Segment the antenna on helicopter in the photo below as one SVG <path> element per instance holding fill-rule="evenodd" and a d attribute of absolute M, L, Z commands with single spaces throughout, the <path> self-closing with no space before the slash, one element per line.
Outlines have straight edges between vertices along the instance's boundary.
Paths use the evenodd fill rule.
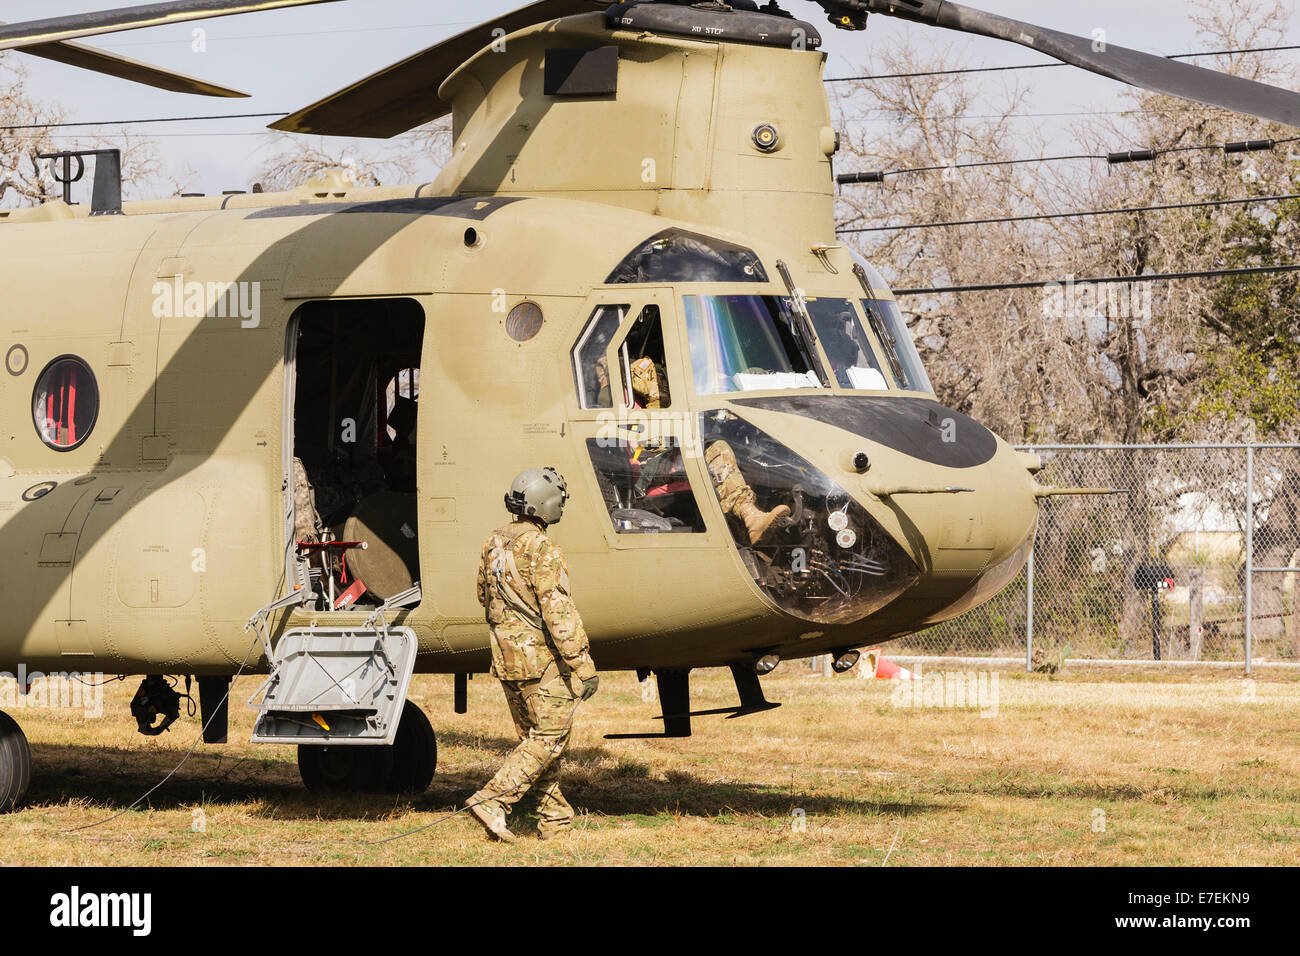
<path fill-rule="evenodd" d="M 71 206 L 71 186 L 83 178 L 85 170 L 84 157 L 92 157 L 95 162 L 91 209 L 91 216 L 112 215 L 122 215 L 122 190 L 121 151 L 115 148 L 109 149 L 76 150 L 39 154 L 38 159 L 50 160 L 50 172 L 55 182 L 62 186 L 63 202 Z"/>

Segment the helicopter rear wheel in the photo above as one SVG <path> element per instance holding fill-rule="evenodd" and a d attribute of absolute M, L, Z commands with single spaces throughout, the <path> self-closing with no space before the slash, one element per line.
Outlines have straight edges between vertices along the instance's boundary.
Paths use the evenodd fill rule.
<path fill-rule="evenodd" d="M 7 813 L 21 805 L 27 794 L 31 779 L 31 754 L 26 738 L 18 724 L 7 714 L 0 712 L 0 813 Z"/>
<path fill-rule="evenodd" d="M 298 763 L 301 777 L 306 788 L 313 793 L 334 794 L 383 793 L 393 770 L 394 748 L 390 746 L 298 745 Z"/>
<path fill-rule="evenodd" d="M 434 731 L 426 715 L 420 707 L 408 699 L 405 704 L 393 746 L 393 767 L 385 789 L 390 793 L 422 793 L 427 790 L 435 773 L 437 760 L 437 747 Z"/>

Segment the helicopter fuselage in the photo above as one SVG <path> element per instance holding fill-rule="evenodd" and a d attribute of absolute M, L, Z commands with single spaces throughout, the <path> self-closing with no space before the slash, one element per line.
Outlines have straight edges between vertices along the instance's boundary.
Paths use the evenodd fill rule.
<path fill-rule="evenodd" d="M 129 203 L 123 215 L 94 216 L 62 204 L 0 214 L 0 259 L 10 306 L 1 319 L 0 434 L 0 668 L 220 675 L 268 666 L 244 626 L 252 614 L 297 587 L 312 591 L 306 606 L 271 614 L 272 632 L 305 625 L 358 626 L 402 583 L 421 582 L 421 603 L 389 615 L 418 634 L 420 671 L 470 673 L 486 670 L 488 633 L 473 587 L 484 536 L 507 519 L 501 496 L 519 470 L 549 464 L 567 475 L 574 500 L 552 534 L 563 548 L 600 667 L 662 669 L 730 664 L 764 654 L 799 657 L 883 641 L 953 617 L 993 597 L 1024 565 L 1038 516 L 1032 464 L 976 422 L 937 403 L 885 281 L 834 238 L 831 160 L 836 150 L 813 29 L 740 12 L 760 25 L 746 41 L 608 27 L 602 14 L 566 18 L 508 36 L 466 63 L 439 91 L 454 107 L 454 156 L 433 185 L 362 190 L 329 178 L 292 192 Z M 322 557 L 316 538 L 346 543 L 348 532 L 366 539 Z M 303 541 L 306 500 L 320 518 Z"/>
<path fill-rule="evenodd" d="M 846 250 L 814 251 L 703 233 L 697 226 L 581 201 L 542 198 L 459 200 L 335 189 L 332 196 L 236 197 L 220 208 L 14 224 L 0 228 L 10 302 L 2 325 L 8 366 L 0 385 L 0 543 L 6 556 L 0 584 L 0 668 L 228 674 L 248 656 L 247 619 L 295 579 L 293 460 L 321 436 L 303 406 L 319 404 L 340 449 L 378 441 L 362 407 L 298 386 L 303 341 L 348 342 L 340 322 L 382 321 L 395 302 L 419 318 L 418 361 L 398 360 L 419 370 L 413 521 L 423 602 L 394 616 L 419 634 L 421 671 L 474 672 L 487 668 L 487 630 L 472 587 L 485 534 L 507 519 L 501 496 L 516 471 L 551 464 L 568 476 L 573 499 L 553 535 L 568 555 L 577 598 L 602 668 L 660 668 L 723 664 L 765 651 L 797 656 L 880 641 L 946 618 L 989 597 L 1020 570 L 1037 512 L 1024 460 L 988 431 L 905 382 L 867 309 L 891 302 L 887 289 L 862 285 Z M 849 366 L 835 359 L 820 318 L 811 348 L 826 384 L 810 369 L 711 368 L 702 354 L 727 346 L 721 305 L 772 303 L 774 337 L 792 339 L 796 294 L 814 316 L 835 302 L 834 322 L 852 317 L 863 345 Z M 671 281 L 612 275 L 626 259 L 653 275 L 646 241 L 673 230 L 725 241 L 724 250 L 747 249 L 761 272 L 738 281 Z M 69 451 L 50 446 L 43 371 L 67 356 L 83 361 L 100 399 L 93 421 Z M 725 440 L 764 510 L 785 504 L 796 511 L 756 547 L 722 502 L 708 456 Z M 628 373 L 627 337 L 648 314 L 656 319 L 666 407 L 644 408 Z M 362 624 L 370 612 L 354 609 L 280 611 L 275 626 Z M 592 364 L 604 364 L 605 396 L 593 389 Z M 644 480 L 644 462 L 658 458 L 661 481 Z M 383 390 L 362 392 L 387 417 Z M 693 268 L 692 250 L 662 268 Z M 589 336 L 596 316 L 607 318 L 596 342 Z"/>

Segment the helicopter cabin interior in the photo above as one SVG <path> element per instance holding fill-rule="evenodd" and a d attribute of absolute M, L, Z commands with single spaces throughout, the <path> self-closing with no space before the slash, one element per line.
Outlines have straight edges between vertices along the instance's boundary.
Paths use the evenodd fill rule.
<path fill-rule="evenodd" d="M 286 395 L 290 397 L 291 443 L 287 453 L 286 472 L 294 506 L 290 559 L 307 568 L 317 610 L 347 611 L 380 605 L 410 589 L 420 581 L 416 484 L 416 437 L 425 315 L 420 305 L 412 299 L 316 301 L 300 306 L 290 323 L 286 368 Z"/>

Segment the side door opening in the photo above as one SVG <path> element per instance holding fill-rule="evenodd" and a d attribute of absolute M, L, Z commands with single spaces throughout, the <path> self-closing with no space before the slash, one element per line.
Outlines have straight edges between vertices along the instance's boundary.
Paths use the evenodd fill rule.
<path fill-rule="evenodd" d="M 425 328 L 424 310 L 412 298 L 309 302 L 297 309 L 290 324 L 286 369 L 286 500 L 289 572 L 295 562 L 307 565 L 314 603 L 307 605 L 319 611 L 365 610 L 407 591 L 420 581 L 416 466 L 421 357 Z"/>

